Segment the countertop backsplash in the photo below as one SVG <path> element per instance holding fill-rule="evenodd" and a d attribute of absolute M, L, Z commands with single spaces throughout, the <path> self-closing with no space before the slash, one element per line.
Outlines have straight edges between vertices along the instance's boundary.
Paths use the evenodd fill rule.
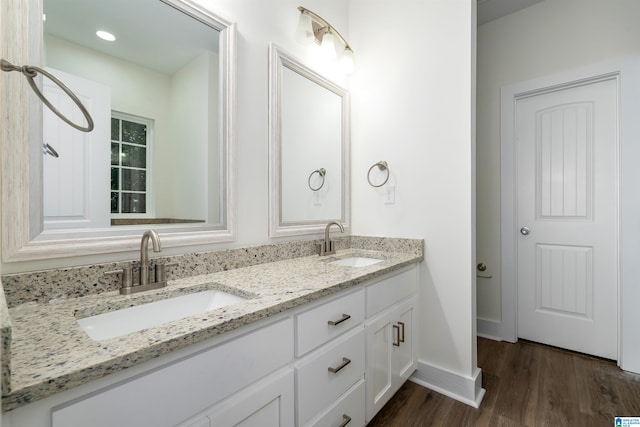
<path fill-rule="evenodd" d="M 30 272 L 2 275 L 3 296 L 6 300 L 6 305 L 10 308 L 29 302 L 46 303 L 53 300 L 73 298 L 117 290 L 121 285 L 121 275 L 104 275 L 108 271 L 112 271 L 132 262 L 137 266 L 139 260 L 88 265 Z M 153 255 L 149 260 L 155 263 L 177 262 L 177 265 L 168 269 L 167 279 L 172 280 L 199 275 L 212 273 L 288 259 L 313 255 L 317 253 L 315 245 L 322 239 L 297 241 L 205 252 L 191 253 L 166 257 Z M 417 239 L 410 239 L 358 236 L 341 236 L 332 238 L 338 251 L 346 248 L 378 250 L 393 252 L 422 253 L 423 240 Z"/>

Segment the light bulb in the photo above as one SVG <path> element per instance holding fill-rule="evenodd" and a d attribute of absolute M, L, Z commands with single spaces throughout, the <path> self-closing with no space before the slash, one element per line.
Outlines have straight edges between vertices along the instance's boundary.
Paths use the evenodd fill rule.
<path fill-rule="evenodd" d="M 349 48 L 345 48 L 340 59 L 340 64 L 342 71 L 346 74 L 351 74 L 355 71 L 354 58 L 353 51 Z"/>
<path fill-rule="evenodd" d="M 314 40 L 314 35 L 311 18 L 307 13 L 301 13 L 299 20 L 298 26 L 295 35 L 295 39 L 300 43 L 307 46 L 312 44 Z"/>
<path fill-rule="evenodd" d="M 96 35 L 103 40 L 108 41 L 115 41 L 116 39 L 116 37 L 112 34 L 109 32 L 101 30 L 97 31 L 96 30 Z"/>
<path fill-rule="evenodd" d="M 320 55 L 322 59 L 327 60 L 332 60 L 336 58 L 336 52 L 335 48 L 334 37 L 331 33 L 327 31 L 323 36 L 322 41 L 320 48 Z"/>

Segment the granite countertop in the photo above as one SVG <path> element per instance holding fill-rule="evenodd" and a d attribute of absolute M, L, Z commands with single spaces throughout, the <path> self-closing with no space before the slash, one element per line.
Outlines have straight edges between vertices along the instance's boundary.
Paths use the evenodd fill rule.
<path fill-rule="evenodd" d="M 307 256 L 169 281 L 167 288 L 123 297 L 117 291 L 43 303 L 25 303 L 9 309 L 11 328 L 10 362 L 11 369 L 9 386 L 2 398 L 2 411 L 9 411 L 29 403 L 94 380 L 113 372 L 139 364 L 159 356 L 249 324 L 361 283 L 422 260 L 422 254 L 352 249 L 345 249 L 330 257 Z M 77 323 L 77 318 L 177 295 L 193 292 L 207 288 L 219 289 L 249 298 L 243 302 L 120 337 L 97 342 L 90 339 Z M 328 264 L 327 261 L 361 255 L 385 260 L 367 267 L 347 267 Z"/>

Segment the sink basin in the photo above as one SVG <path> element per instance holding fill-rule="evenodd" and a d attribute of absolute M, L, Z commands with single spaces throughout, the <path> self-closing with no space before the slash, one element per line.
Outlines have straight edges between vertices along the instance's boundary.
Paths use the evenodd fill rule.
<path fill-rule="evenodd" d="M 373 258 L 363 257 L 357 256 L 353 256 L 355 257 L 351 257 L 329 262 L 329 264 L 334 265 L 354 267 L 364 267 L 376 264 L 381 262 L 384 260 Z"/>
<path fill-rule="evenodd" d="M 78 320 L 79 325 L 94 341 L 100 341 L 126 335 L 130 333 L 157 326 L 177 320 L 238 303 L 246 299 L 226 292 L 215 290 L 207 290 L 190 294 L 173 297 L 158 301 L 104 313 L 84 318 Z"/>

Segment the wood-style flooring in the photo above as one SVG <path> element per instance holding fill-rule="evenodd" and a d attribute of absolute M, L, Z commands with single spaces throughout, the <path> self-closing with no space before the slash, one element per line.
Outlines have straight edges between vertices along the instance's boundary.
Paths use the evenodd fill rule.
<path fill-rule="evenodd" d="M 522 340 L 515 344 L 499 342 L 478 338 L 478 364 L 482 369 L 483 383 L 486 393 L 480 408 L 476 409 L 435 392 L 408 381 L 367 426 L 369 427 L 418 426 L 454 427 L 469 426 L 548 426 L 553 427 L 614 426 L 614 416 L 640 416 L 640 376 L 622 371 L 613 362 Z"/>

